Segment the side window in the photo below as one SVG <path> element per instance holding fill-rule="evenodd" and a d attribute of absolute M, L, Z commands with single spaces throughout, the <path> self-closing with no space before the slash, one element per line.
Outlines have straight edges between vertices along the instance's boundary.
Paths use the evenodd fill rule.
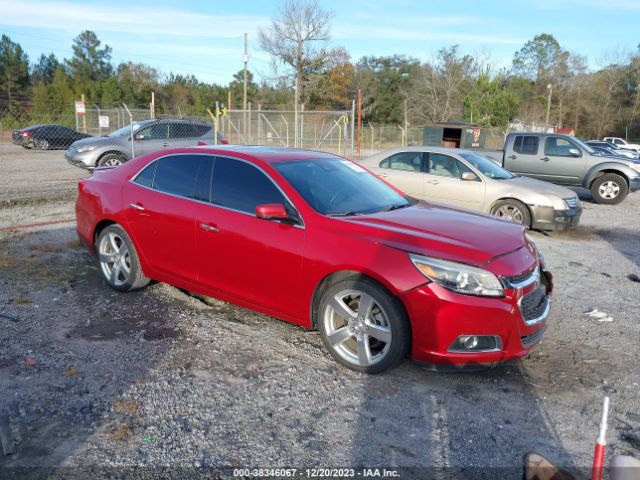
<path fill-rule="evenodd" d="M 528 155 L 536 155 L 538 152 L 539 143 L 539 139 L 537 136 L 523 135 L 519 135 L 515 137 L 514 143 L 513 150 L 517 153 Z"/>
<path fill-rule="evenodd" d="M 194 197 L 199 168 L 203 164 L 206 157 L 202 155 L 175 155 L 161 158 L 158 162 L 153 185 L 153 188 L 159 191 L 179 196 L 190 198 Z"/>
<path fill-rule="evenodd" d="M 200 125 L 196 124 L 194 125 L 196 132 L 196 136 L 201 136 L 206 135 L 210 133 L 213 127 L 208 125 Z"/>
<path fill-rule="evenodd" d="M 545 152 L 547 155 L 560 156 L 573 157 L 569 151 L 569 150 L 576 147 L 569 141 L 563 138 L 553 137 L 547 137 L 545 147 Z"/>
<path fill-rule="evenodd" d="M 143 129 L 136 133 L 135 136 L 136 140 L 151 140 L 166 139 L 168 130 L 168 124 L 164 123 L 158 123 Z"/>
<path fill-rule="evenodd" d="M 250 164 L 229 158 L 217 157 L 214 164 L 212 187 L 212 204 L 248 213 L 255 214 L 255 210 L 258 205 L 272 203 L 279 203 L 286 206 L 287 202 L 281 193 L 269 178 L 261 171 Z"/>
<path fill-rule="evenodd" d="M 189 123 L 175 122 L 177 123 L 169 123 L 169 138 L 193 138 L 197 136 L 195 130 L 194 125 Z"/>
<path fill-rule="evenodd" d="M 383 168 L 388 168 L 398 170 L 418 172 L 423 172 L 422 152 L 401 152 L 391 156 L 383 161 L 380 165 Z"/>
<path fill-rule="evenodd" d="M 429 173 L 435 175 L 446 177 L 460 178 L 463 171 L 470 171 L 467 167 L 463 165 L 457 160 L 449 155 L 438 153 L 429 153 Z"/>
<path fill-rule="evenodd" d="M 137 175 L 133 181 L 138 184 L 145 187 L 151 188 L 153 184 L 153 181 L 158 163 L 159 162 L 155 161 L 146 167 Z"/>

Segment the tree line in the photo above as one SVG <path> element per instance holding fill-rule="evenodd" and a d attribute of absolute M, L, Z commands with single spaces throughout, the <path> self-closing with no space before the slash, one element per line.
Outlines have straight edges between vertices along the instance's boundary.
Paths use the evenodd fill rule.
<path fill-rule="evenodd" d="M 514 55 L 511 68 L 495 71 L 490 56 L 462 54 L 457 44 L 441 49 L 432 61 L 424 61 L 404 55 L 367 56 L 355 61 L 343 47 L 329 48 L 332 13 L 323 10 L 314 0 L 285 0 L 270 25 L 259 32 L 260 47 L 273 58 L 273 75 L 258 83 L 249 71 L 248 98 L 255 108 L 292 108 L 296 100 L 308 110 L 349 109 L 359 90 L 362 94 L 364 120 L 373 124 L 403 124 L 406 118 L 412 127 L 458 119 L 504 130 L 514 118 L 527 123 L 546 123 L 548 106 L 549 124 L 572 129 L 582 137 L 601 137 L 608 134 L 640 136 L 640 51 L 604 55 L 599 69 L 589 69 L 586 58 L 565 50 L 551 34 L 543 33 L 526 42 Z M 151 92 L 155 93 L 157 113 L 202 115 L 217 103 L 241 109 L 243 94 L 243 71 L 236 73 L 228 86 L 202 82 L 193 75 L 163 74 L 150 65 L 128 61 L 114 66 L 111 60 L 112 49 L 102 43 L 93 31 L 83 31 L 73 41 L 71 59 L 60 59 L 53 54 L 43 54 L 33 63 L 19 44 L 3 34 L 0 40 L 0 119 L 29 117 L 35 120 L 40 115 L 63 114 L 73 110 L 73 102 L 84 94 L 88 108 L 93 104 L 106 108 L 124 103 L 131 106 L 148 108 Z"/>

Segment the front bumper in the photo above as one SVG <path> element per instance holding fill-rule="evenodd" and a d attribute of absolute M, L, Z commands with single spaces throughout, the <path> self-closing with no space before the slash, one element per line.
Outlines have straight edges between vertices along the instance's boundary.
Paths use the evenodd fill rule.
<path fill-rule="evenodd" d="M 94 151 L 78 152 L 72 149 L 66 151 L 64 156 L 68 163 L 75 166 L 87 169 L 92 169 L 95 165 Z"/>
<path fill-rule="evenodd" d="M 629 183 L 630 183 L 629 187 L 630 191 L 635 191 L 640 190 L 640 175 L 630 178 Z"/>
<path fill-rule="evenodd" d="M 565 210 L 556 210 L 552 207 L 542 206 L 534 206 L 530 206 L 532 214 L 532 223 L 531 228 L 537 230 L 561 230 L 574 227 L 578 225 L 582 211 L 582 207 L 577 207 Z"/>
<path fill-rule="evenodd" d="M 551 274 L 543 271 L 538 281 L 521 288 L 507 288 L 503 298 L 476 297 L 454 293 L 433 282 L 421 286 L 400 295 L 410 318 L 413 339 L 411 356 L 415 361 L 427 363 L 439 367 L 460 368 L 480 365 L 493 366 L 499 363 L 525 357 L 542 338 L 550 308 L 550 299 L 553 286 Z M 499 348 L 484 352 L 472 351 L 462 353 L 451 348 L 458 337 L 467 335 L 499 337 L 500 343 Z"/>

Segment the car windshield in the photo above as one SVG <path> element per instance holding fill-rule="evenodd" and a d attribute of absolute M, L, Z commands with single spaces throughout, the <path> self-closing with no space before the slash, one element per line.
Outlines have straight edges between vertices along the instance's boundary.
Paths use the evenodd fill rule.
<path fill-rule="evenodd" d="M 123 127 L 107 135 L 107 136 L 112 137 L 118 137 L 127 136 L 131 134 L 132 129 L 131 125 L 127 125 Z M 138 122 L 133 124 L 133 132 L 135 132 L 145 125 L 143 124 L 145 123 Z"/>
<path fill-rule="evenodd" d="M 460 152 L 459 155 L 481 172 L 484 175 L 490 178 L 499 180 L 515 178 L 513 174 L 501 167 L 493 161 L 486 157 L 474 152 Z"/>
<path fill-rule="evenodd" d="M 592 147 L 585 143 L 583 141 L 576 137 L 575 137 L 571 140 L 579 146 L 585 150 L 590 154 L 594 154 L 595 152 Z"/>
<path fill-rule="evenodd" d="M 366 214 L 402 208 L 412 205 L 415 201 L 403 196 L 373 175 L 355 163 L 348 160 L 337 158 L 274 162 L 273 165 L 278 171 L 300 194 L 316 211 L 324 215 L 339 216 Z"/>

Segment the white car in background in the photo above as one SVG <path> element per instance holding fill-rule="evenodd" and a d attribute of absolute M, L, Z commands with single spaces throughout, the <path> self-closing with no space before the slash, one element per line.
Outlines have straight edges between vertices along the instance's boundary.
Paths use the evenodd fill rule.
<path fill-rule="evenodd" d="M 473 151 L 439 147 L 403 147 L 384 151 L 359 161 L 361 165 L 412 197 L 425 200 L 446 203 L 482 212 L 535 229 L 543 230 L 564 229 L 578 224 L 582 209 L 577 194 L 572 190 L 540 180 L 515 175 L 498 165 L 490 159 Z"/>
<path fill-rule="evenodd" d="M 629 143 L 625 140 L 619 137 L 604 137 L 603 141 L 611 143 L 621 148 L 633 150 L 640 152 L 640 145 L 638 144 Z"/>

